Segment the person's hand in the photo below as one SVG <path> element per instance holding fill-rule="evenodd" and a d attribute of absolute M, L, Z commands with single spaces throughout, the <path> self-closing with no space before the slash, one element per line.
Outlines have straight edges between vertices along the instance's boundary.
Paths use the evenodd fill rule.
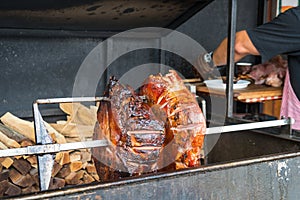
<path fill-rule="evenodd" d="M 214 53 L 210 52 L 212 53 L 207 53 L 201 54 L 199 55 L 196 61 L 195 66 L 200 73 L 203 78 L 207 77 L 213 72 L 214 68 L 214 63 L 212 58 L 212 54 Z"/>

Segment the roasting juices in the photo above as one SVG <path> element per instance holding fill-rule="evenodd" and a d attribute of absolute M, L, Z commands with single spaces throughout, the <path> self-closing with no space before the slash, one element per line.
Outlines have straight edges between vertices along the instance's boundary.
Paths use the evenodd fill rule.
<path fill-rule="evenodd" d="M 116 79 L 112 78 L 109 83 L 106 95 L 110 101 L 101 101 L 99 107 L 97 114 L 98 121 L 95 127 L 94 139 L 107 139 L 112 144 L 108 147 L 93 149 L 93 157 L 100 179 L 104 181 L 118 178 L 128 175 L 146 174 L 158 171 L 173 170 L 200 166 L 201 151 L 204 139 L 204 134 L 206 130 L 206 124 L 205 119 L 194 95 L 187 89 L 182 80 L 175 71 L 172 70 L 164 76 L 160 74 L 156 75 L 150 75 L 145 81 L 137 94 L 131 87 L 120 84 Z"/>

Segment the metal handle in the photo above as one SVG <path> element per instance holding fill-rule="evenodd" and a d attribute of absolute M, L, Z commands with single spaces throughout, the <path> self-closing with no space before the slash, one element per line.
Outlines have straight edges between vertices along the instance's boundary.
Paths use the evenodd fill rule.
<path fill-rule="evenodd" d="M 240 131 L 244 130 L 248 130 L 264 128 L 273 127 L 277 126 L 290 125 L 294 123 L 295 121 L 294 119 L 290 118 L 285 118 L 287 119 L 276 120 L 260 122 L 246 123 L 234 125 L 221 126 L 217 127 L 207 128 L 206 133 L 207 135 L 223 133 L 228 132 Z"/>

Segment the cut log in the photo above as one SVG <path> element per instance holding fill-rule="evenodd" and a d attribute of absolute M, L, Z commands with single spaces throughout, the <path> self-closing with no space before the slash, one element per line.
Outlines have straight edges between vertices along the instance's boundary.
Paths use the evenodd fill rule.
<path fill-rule="evenodd" d="M 24 176 L 15 169 L 13 168 L 9 170 L 9 177 L 11 181 L 15 184 L 19 182 Z"/>
<path fill-rule="evenodd" d="M 93 173 L 97 173 L 96 168 L 94 164 L 89 163 L 86 167 L 87 172 L 91 174 Z"/>
<path fill-rule="evenodd" d="M 15 116 L 9 112 L 7 112 L 0 118 L 3 124 L 17 132 L 28 138 L 32 141 L 35 142 L 35 137 L 34 126 L 33 122 L 28 122 L 30 121 L 23 120 Z"/>
<path fill-rule="evenodd" d="M 24 175 L 28 174 L 28 173 L 31 169 L 31 164 L 26 160 L 22 158 L 20 159 L 15 159 L 13 163 L 13 167 L 17 169 L 22 175 Z"/>
<path fill-rule="evenodd" d="M 55 141 L 60 144 L 66 143 L 66 140 L 64 136 L 51 126 L 51 125 L 44 121 L 44 123 L 48 132 L 50 135 L 53 134 L 55 135 Z"/>
<path fill-rule="evenodd" d="M 0 149 L 4 150 L 2 149 L 8 149 L 8 147 L 4 144 L 1 142 L 0 143 Z"/>
<path fill-rule="evenodd" d="M 81 142 L 82 140 L 78 137 L 74 138 L 66 138 L 67 143 L 77 142 Z"/>
<path fill-rule="evenodd" d="M 25 159 L 30 163 L 30 164 L 33 168 L 37 168 L 37 157 L 35 156 L 30 156 Z"/>
<path fill-rule="evenodd" d="M 2 124 L 0 124 L 0 131 L 6 135 L 8 137 L 14 140 L 19 143 L 20 143 L 25 140 L 28 139 L 28 138 L 16 131 L 15 131 L 7 126 L 6 126 Z"/>
<path fill-rule="evenodd" d="M 25 140 L 24 140 L 20 143 L 21 147 L 33 146 L 34 144 L 31 140 L 27 139 Z"/>
<path fill-rule="evenodd" d="M 70 153 L 70 161 L 71 163 L 76 161 L 80 161 L 82 157 L 81 154 L 81 152 L 77 151 L 73 151 L 75 152 Z"/>
<path fill-rule="evenodd" d="M 8 180 L 4 180 L 0 182 L 0 196 L 4 196 L 4 194 L 7 190 L 9 186 L 9 184 Z"/>
<path fill-rule="evenodd" d="M 94 182 L 95 180 L 92 176 L 85 172 L 83 176 L 83 182 L 86 184 Z"/>
<path fill-rule="evenodd" d="M 8 179 L 9 175 L 9 170 L 6 169 L 4 170 L 0 173 L 0 182 L 1 182 Z"/>
<path fill-rule="evenodd" d="M 62 166 L 66 164 L 70 163 L 70 159 L 69 152 L 58 152 L 60 153 L 56 154 L 56 156 L 55 160 Z"/>
<path fill-rule="evenodd" d="M 100 179 L 98 173 L 90 173 L 90 174 L 95 180 L 96 181 L 100 181 Z"/>
<path fill-rule="evenodd" d="M 61 103 L 60 106 L 61 110 L 65 112 L 66 114 L 70 115 L 70 121 L 71 121 L 77 124 L 88 125 L 94 125 L 97 119 L 96 118 L 96 114 L 94 111 L 79 103 Z"/>
<path fill-rule="evenodd" d="M 56 130 L 61 133 L 66 137 L 74 137 L 87 138 L 91 138 L 93 134 L 94 130 L 94 125 L 82 125 L 73 123 L 69 122 L 71 123 L 61 124 L 56 124 L 54 123 L 50 125 Z"/>
<path fill-rule="evenodd" d="M 71 172 L 69 165 L 66 165 L 58 172 L 56 177 L 63 178 L 67 177 Z"/>
<path fill-rule="evenodd" d="M 80 183 L 84 181 L 79 180 L 82 179 L 84 174 L 84 170 L 81 170 L 77 172 L 71 172 L 65 179 L 66 183 L 71 185 L 75 185 Z"/>
<path fill-rule="evenodd" d="M 36 173 L 31 175 L 34 182 L 34 185 L 37 185 L 39 188 L 39 176 L 37 170 Z"/>
<path fill-rule="evenodd" d="M 53 168 L 52 171 L 52 177 L 55 177 L 60 170 L 62 169 L 62 165 L 58 164 L 60 163 L 54 162 Z"/>
<path fill-rule="evenodd" d="M 22 188 L 22 194 L 25 194 L 37 192 L 39 191 L 39 187 L 36 185 L 32 185 L 32 186 L 24 188 L 23 190 Z"/>
<path fill-rule="evenodd" d="M 32 175 L 31 177 L 28 173 L 27 175 L 24 176 L 24 174 L 21 179 L 16 183 L 15 184 L 23 188 L 27 187 L 31 187 L 35 182 L 32 177 Z"/>
<path fill-rule="evenodd" d="M 21 147 L 19 143 L 12 139 L 11 139 L 4 134 L 4 133 L 0 131 L 0 141 L 8 147 L 14 148 L 18 148 Z"/>
<path fill-rule="evenodd" d="M 8 182 L 8 187 L 6 191 L 5 192 L 6 195 L 11 196 L 20 195 L 22 191 L 21 188 L 13 184 L 9 183 Z"/>
<path fill-rule="evenodd" d="M 51 178 L 49 189 L 59 189 L 65 186 L 66 182 L 64 179 L 55 177 L 53 178 Z"/>
<path fill-rule="evenodd" d="M 12 158 L 8 157 L 4 158 L 4 159 L 1 163 L 1 165 L 7 169 L 12 165 L 14 161 L 13 160 Z"/>
<path fill-rule="evenodd" d="M 20 186 L 24 188 L 24 187 L 28 187 L 32 186 L 35 182 L 30 174 L 24 175 L 23 175 L 13 168 L 11 169 L 10 169 L 9 173 L 9 177 L 12 182 L 16 185 Z"/>
<path fill-rule="evenodd" d="M 91 153 L 87 151 L 81 151 L 81 161 L 84 163 L 91 161 Z"/>
<path fill-rule="evenodd" d="M 80 170 L 81 168 L 82 170 L 82 165 L 83 165 L 81 161 L 75 161 L 70 163 L 70 168 L 71 172 L 75 172 Z"/>

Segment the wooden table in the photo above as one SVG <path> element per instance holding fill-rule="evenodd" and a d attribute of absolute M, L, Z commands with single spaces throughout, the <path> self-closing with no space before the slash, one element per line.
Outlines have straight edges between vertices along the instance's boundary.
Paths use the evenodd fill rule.
<path fill-rule="evenodd" d="M 281 99 L 282 95 L 282 87 L 272 87 L 264 85 L 259 85 L 251 84 L 247 87 L 242 89 L 235 89 L 233 92 L 233 96 L 235 100 L 246 103 L 262 102 L 268 100 L 272 100 Z M 204 85 L 200 85 L 196 87 L 197 91 L 197 93 L 202 93 L 208 95 L 218 95 L 222 96 L 226 95 L 226 91 L 221 89 L 209 89 Z"/>

